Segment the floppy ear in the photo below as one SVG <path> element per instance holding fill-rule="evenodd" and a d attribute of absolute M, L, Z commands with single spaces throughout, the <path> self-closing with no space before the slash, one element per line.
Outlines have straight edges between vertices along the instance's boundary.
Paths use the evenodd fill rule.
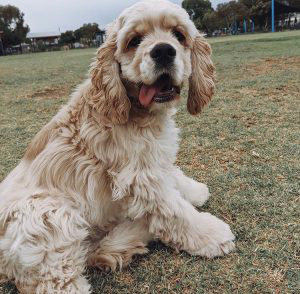
<path fill-rule="evenodd" d="M 198 35 L 194 41 L 192 50 L 191 55 L 192 73 L 189 79 L 189 90 L 187 104 L 188 111 L 193 115 L 198 114 L 202 109 L 210 100 L 213 94 L 214 90 L 214 80 L 215 68 L 212 62 L 211 57 L 211 48 L 209 44 L 205 41 L 204 37 Z"/>
<path fill-rule="evenodd" d="M 120 78 L 120 64 L 115 60 L 116 42 L 116 33 L 111 33 L 103 45 L 98 49 L 96 60 L 93 64 L 90 73 L 92 85 L 90 100 L 93 108 L 97 110 L 100 116 L 104 121 L 113 123 L 114 124 L 123 124 L 127 122 L 131 105 L 124 86 Z"/>

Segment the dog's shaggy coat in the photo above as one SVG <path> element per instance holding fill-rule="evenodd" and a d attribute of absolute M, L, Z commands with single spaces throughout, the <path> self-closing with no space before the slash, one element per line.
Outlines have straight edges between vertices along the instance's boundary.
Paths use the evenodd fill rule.
<path fill-rule="evenodd" d="M 154 98 L 146 103 L 141 93 L 142 89 L 151 98 L 149 92 L 157 90 L 157 78 L 167 74 L 174 87 L 180 88 L 185 84 L 190 84 L 187 105 L 190 114 L 197 114 L 212 97 L 214 85 L 214 68 L 210 58 L 211 50 L 205 40 L 198 32 L 185 11 L 178 6 L 162 0 L 140 2 L 124 11 L 109 29 L 105 43 L 98 51 L 96 60 L 92 65 L 89 78 L 75 92 L 68 103 L 34 138 L 21 162 L 0 185 L 0 278 L 13 280 L 21 293 L 90 293 L 90 286 L 83 274 L 86 265 L 114 269 L 126 266 L 131 260 L 133 255 L 147 252 L 146 245 L 151 240 L 158 239 L 178 250 L 184 250 L 193 255 L 212 257 L 230 252 L 234 247 L 234 237 L 227 224 L 208 213 L 200 213 L 193 206 L 202 206 L 209 196 L 207 186 L 187 177 L 174 165 L 178 146 L 178 131 L 172 118 L 179 95 L 164 103 L 156 103 Z M 150 51 L 161 42 L 177 51 L 171 65 L 167 67 L 157 67 Z"/>

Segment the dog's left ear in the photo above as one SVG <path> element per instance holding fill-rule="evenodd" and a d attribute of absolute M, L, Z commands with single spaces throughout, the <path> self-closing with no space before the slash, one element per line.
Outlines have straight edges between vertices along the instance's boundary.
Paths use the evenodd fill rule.
<path fill-rule="evenodd" d="M 211 57 L 211 47 L 202 36 L 198 35 L 193 42 L 193 46 L 191 54 L 192 72 L 189 81 L 189 90 L 187 103 L 187 107 L 190 114 L 194 115 L 199 113 L 203 108 L 210 100 L 214 92 L 215 80 L 214 76 L 215 72 L 215 68 L 212 62 Z"/>
<path fill-rule="evenodd" d="M 120 78 L 120 66 L 115 57 L 117 37 L 115 32 L 110 32 L 104 44 L 98 49 L 96 60 L 91 68 L 90 74 L 92 83 L 91 98 L 92 106 L 97 110 L 100 117 L 104 121 L 115 124 L 123 124 L 127 122 L 131 105 L 129 98 L 127 96 L 126 90 Z"/>

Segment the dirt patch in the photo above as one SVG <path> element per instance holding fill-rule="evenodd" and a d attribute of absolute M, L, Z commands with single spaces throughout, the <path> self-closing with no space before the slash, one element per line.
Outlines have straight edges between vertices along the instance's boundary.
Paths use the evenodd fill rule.
<path fill-rule="evenodd" d="M 40 89 L 32 93 L 25 94 L 26 98 L 49 98 L 57 99 L 55 98 L 61 98 L 62 96 L 66 96 L 70 94 L 71 91 L 69 87 L 57 86 L 55 87 L 46 87 L 42 89 Z"/>
<path fill-rule="evenodd" d="M 239 95 L 240 94 L 247 95 L 255 97 L 260 96 L 260 92 L 258 90 L 250 88 L 242 88 L 238 90 Z"/>
<path fill-rule="evenodd" d="M 283 85 L 275 87 L 270 87 L 266 89 L 261 89 L 243 88 L 239 89 L 235 95 L 232 96 L 235 97 L 239 97 L 240 94 L 255 97 L 266 97 L 271 99 L 275 101 L 282 101 L 288 99 L 289 99 L 290 96 L 295 97 L 300 97 L 299 94 L 299 89 L 297 85 L 291 84 L 286 84 L 288 85 Z"/>
<path fill-rule="evenodd" d="M 271 72 L 275 72 L 292 69 L 299 69 L 300 67 L 300 57 L 296 56 L 292 57 L 287 57 L 267 58 L 251 64 L 247 65 L 246 68 L 247 71 L 253 74 L 257 74 L 262 75 L 267 74 Z"/>
<path fill-rule="evenodd" d="M 278 85 L 274 87 L 269 87 L 261 89 L 256 89 L 249 87 L 243 87 L 239 89 L 234 93 L 231 94 L 231 97 L 236 99 L 240 99 L 241 97 L 246 96 L 255 97 L 260 99 L 265 98 L 270 99 L 273 101 L 278 102 L 289 101 L 291 97 L 295 97 L 300 98 L 300 89 L 297 83 L 294 83 L 294 81 L 290 81 L 292 82 L 289 82 L 285 85 Z"/>
<path fill-rule="evenodd" d="M 271 99 L 278 102 L 281 101 L 285 100 L 289 101 L 290 97 L 295 97 L 293 98 L 299 97 L 296 99 L 299 99 L 300 97 L 299 92 L 299 88 L 297 85 L 291 84 L 286 84 L 288 85 L 279 86 L 263 91 L 262 90 L 262 95 Z"/>

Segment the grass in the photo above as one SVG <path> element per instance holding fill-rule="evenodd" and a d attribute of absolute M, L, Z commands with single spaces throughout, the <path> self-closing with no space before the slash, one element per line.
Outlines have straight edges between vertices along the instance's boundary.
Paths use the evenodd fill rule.
<path fill-rule="evenodd" d="M 237 251 L 225 257 L 211 260 L 190 256 L 184 253 L 178 254 L 159 243 L 151 243 L 149 255 L 137 258 L 128 269 L 115 273 L 105 273 L 92 269 L 87 271 L 95 293 L 300 293 L 299 226 L 300 164 L 300 32 L 264 34 L 211 39 L 218 76 L 216 95 L 211 103 L 199 117 L 188 116 L 183 102 L 177 114 L 177 122 L 181 129 L 181 146 L 178 156 L 178 165 L 188 174 L 198 180 L 208 184 L 213 195 L 203 209 L 220 217 L 230 224 L 237 237 Z M 84 50 L 14 56 L 0 58 L 0 181 L 16 165 L 21 158 L 27 145 L 35 134 L 57 111 L 68 98 L 70 91 L 84 78 L 94 50 Z M 12 284 L 5 284 L 1 290 L 5 293 L 16 293 Z"/>

